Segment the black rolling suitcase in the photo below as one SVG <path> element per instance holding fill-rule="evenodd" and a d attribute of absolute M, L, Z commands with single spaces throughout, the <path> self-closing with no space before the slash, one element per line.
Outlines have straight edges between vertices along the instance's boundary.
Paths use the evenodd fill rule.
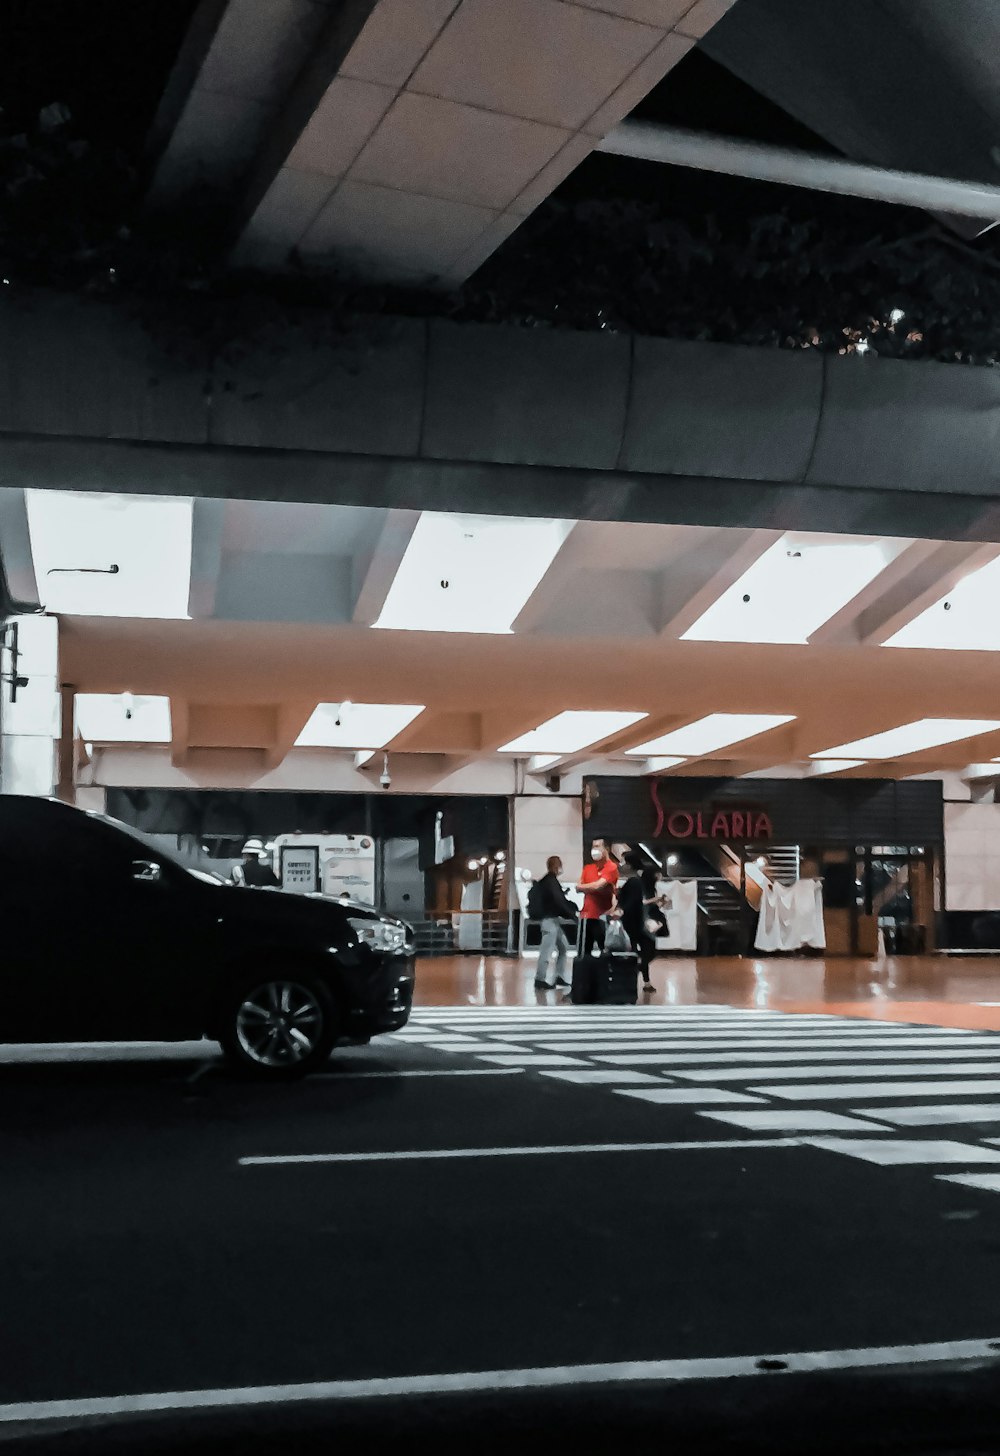
<path fill-rule="evenodd" d="M 586 922 L 581 921 L 577 952 L 573 964 L 570 1000 L 575 1004 L 635 1005 L 638 999 L 639 957 L 631 950 L 605 950 L 598 955 L 583 954 L 583 928 Z"/>
<path fill-rule="evenodd" d="M 576 1005 L 593 1004 L 597 1003 L 600 974 L 600 958 L 583 952 L 586 922 L 581 916 L 577 923 L 577 946 L 572 968 L 571 980 L 570 1001 Z"/>

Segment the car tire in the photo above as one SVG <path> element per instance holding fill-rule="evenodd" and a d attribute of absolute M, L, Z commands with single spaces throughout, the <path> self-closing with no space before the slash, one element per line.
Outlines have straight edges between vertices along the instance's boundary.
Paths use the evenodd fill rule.
<path fill-rule="evenodd" d="M 243 1071 L 263 1080 L 289 1080 L 306 1075 L 327 1061 L 339 1031 L 339 1019 L 333 998 L 323 982 L 305 974 L 264 972 L 241 982 L 226 998 L 220 1012 L 218 1038 L 227 1057 Z"/>

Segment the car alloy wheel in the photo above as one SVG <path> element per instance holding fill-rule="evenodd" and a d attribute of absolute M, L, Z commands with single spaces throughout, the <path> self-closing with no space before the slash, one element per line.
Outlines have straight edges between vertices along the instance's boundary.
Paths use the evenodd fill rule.
<path fill-rule="evenodd" d="M 324 1008 L 314 991 L 300 982 L 272 979 L 248 990 L 238 1004 L 235 1021 L 236 1038 L 245 1057 L 260 1067 L 273 1070 L 296 1067 L 314 1057 L 325 1033 L 327 1018 Z"/>

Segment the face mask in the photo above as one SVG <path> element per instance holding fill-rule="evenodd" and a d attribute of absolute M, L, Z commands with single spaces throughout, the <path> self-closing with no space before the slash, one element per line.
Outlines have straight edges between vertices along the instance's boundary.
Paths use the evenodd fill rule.
<path fill-rule="evenodd" d="M 595 848 L 591 851 L 593 861 L 602 861 L 604 857 L 604 853 L 601 849 Z"/>

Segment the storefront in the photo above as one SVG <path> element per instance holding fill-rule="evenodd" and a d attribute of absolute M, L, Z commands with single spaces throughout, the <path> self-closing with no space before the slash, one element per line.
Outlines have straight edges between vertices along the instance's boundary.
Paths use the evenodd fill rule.
<path fill-rule="evenodd" d="M 887 952 L 916 953 L 936 948 L 944 896 L 944 827 L 941 783 L 932 781 L 736 779 L 677 777 L 640 779 L 608 776 L 587 779 L 583 795 L 586 838 L 602 837 L 611 845 L 642 845 L 667 878 L 696 882 L 700 949 L 706 953 L 744 953 L 753 947 L 762 898 L 769 882 L 787 886 L 810 879 L 820 882 L 828 955 L 872 955 L 878 949 L 880 933 Z"/>

